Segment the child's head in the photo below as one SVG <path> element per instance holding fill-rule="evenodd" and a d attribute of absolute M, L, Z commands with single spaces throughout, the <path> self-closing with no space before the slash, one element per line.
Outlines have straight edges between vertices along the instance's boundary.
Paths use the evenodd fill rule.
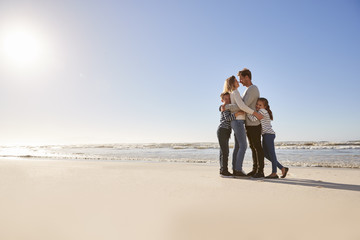
<path fill-rule="evenodd" d="M 231 103 L 230 96 L 229 92 L 223 92 L 222 94 L 221 92 L 220 98 L 221 96 L 221 101 L 226 104 L 230 104 Z"/>
<path fill-rule="evenodd" d="M 270 119 L 273 120 L 272 110 L 271 112 L 270 107 L 267 99 L 265 98 L 259 98 L 256 105 L 256 110 L 258 111 L 260 109 L 266 109 L 268 112 L 270 116 Z"/>
<path fill-rule="evenodd" d="M 266 106 L 268 106 L 268 102 L 267 99 L 263 98 L 258 98 L 256 105 L 256 110 L 258 111 L 260 109 L 266 109 Z"/>

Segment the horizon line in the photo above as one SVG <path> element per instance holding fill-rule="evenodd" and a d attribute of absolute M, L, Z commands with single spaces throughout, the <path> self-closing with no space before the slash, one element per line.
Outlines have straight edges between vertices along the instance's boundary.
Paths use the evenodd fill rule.
<path fill-rule="evenodd" d="M 133 145 L 140 144 L 192 144 L 211 143 L 209 144 L 219 143 L 216 141 L 204 141 L 186 142 L 182 142 L 177 141 L 173 142 L 113 142 L 93 143 L 52 143 L 44 144 L 46 143 L 38 144 L 30 144 L 32 143 L 24 144 L 25 143 L 17 144 L 0 144 L 0 147 L 15 146 L 48 146 L 52 145 L 56 146 L 63 145 L 108 145 L 125 144 L 129 144 Z M 294 140 L 274 141 L 277 142 L 301 142 L 305 143 L 318 142 L 341 143 L 352 142 L 360 142 L 360 139 L 354 140 L 356 139 L 352 140 L 343 140 L 339 141 L 323 140 Z"/>

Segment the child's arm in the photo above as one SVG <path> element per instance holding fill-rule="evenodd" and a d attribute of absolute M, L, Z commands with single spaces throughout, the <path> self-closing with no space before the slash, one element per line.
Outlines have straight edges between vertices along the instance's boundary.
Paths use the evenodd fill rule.
<path fill-rule="evenodd" d="M 259 118 L 251 114 L 247 114 L 247 116 L 249 120 L 254 122 L 255 121 L 260 120 L 261 123 L 261 121 L 264 117 L 264 111 L 263 113 L 261 109 L 258 111 L 254 111 L 254 113 L 258 114 L 258 115 L 262 117 L 260 118 Z"/>
<path fill-rule="evenodd" d="M 224 116 L 224 117 L 226 121 L 230 121 L 235 120 L 237 116 L 245 114 L 241 111 L 234 113 L 230 113 L 229 111 L 225 111 L 223 112 Z"/>
<path fill-rule="evenodd" d="M 225 115 L 224 116 L 225 120 L 230 122 L 231 121 L 236 119 L 236 114 L 232 113 L 228 111 L 225 111 L 221 113 Z"/>
<path fill-rule="evenodd" d="M 247 114 L 247 116 L 249 120 L 254 122 L 258 120 L 256 116 L 255 118 L 255 116 L 251 114 Z"/>

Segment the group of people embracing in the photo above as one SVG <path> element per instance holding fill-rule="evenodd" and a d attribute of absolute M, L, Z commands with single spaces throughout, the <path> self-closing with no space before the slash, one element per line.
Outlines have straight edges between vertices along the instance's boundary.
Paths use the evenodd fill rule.
<path fill-rule="evenodd" d="M 220 124 L 217 131 L 217 135 L 220 146 L 220 175 L 223 177 L 239 177 L 266 178 L 275 179 L 280 177 L 277 174 L 277 167 L 282 171 L 281 178 L 285 178 L 290 168 L 282 166 L 277 160 L 274 143 L 275 133 L 271 125 L 273 118 L 272 112 L 269 105 L 268 100 L 264 98 L 260 98 L 259 88 L 252 83 L 251 71 L 246 68 L 238 72 L 239 82 L 235 76 L 228 77 L 224 84 L 224 89 L 220 96 L 223 104 L 220 107 L 221 115 Z M 247 146 L 246 135 L 252 152 L 253 166 L 252 171 L 246 174 L 243 170 L 243 162 Z M 233 173 L 228 172 L 229 142 L 232 130 L 234 131 L 235 144 L 233 152 L 232 165 Z M 272 165 L 272 173 L 265 177 L 264 172 L 264 157 L 271 161 Z M 246 88 L 242 97 L 238 90 L 240 83 Z"/>

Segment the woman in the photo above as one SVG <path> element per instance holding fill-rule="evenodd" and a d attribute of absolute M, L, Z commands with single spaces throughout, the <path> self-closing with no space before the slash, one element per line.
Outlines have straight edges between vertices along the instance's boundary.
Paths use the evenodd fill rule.
<path fill-rule="evenodd" d="M 246 175 L 243 171 L 242 166 L 245 153 L 247 146 L 245 127 L 244 128 L 245 122 L 245 114 L 241 115 L 238 115 L 235 120 L 231 121 L 231 126 L 234 131 L 235 139 L 235 145 L 233 153 L 233 159 L 232 163 L 233 165 L 233 175 L 237 177 L 246 177 Z M 245 105 L 240 94 L 238 90 L 239 84 L 234 75 L 225 80 L 224 88 L 224 92 L 230 92 L 231 103 L 236 104 L 240 109 L 246 113 L 251 114 L 260 119 L 263 117 L 258 113 L 252 109 Z"/>

